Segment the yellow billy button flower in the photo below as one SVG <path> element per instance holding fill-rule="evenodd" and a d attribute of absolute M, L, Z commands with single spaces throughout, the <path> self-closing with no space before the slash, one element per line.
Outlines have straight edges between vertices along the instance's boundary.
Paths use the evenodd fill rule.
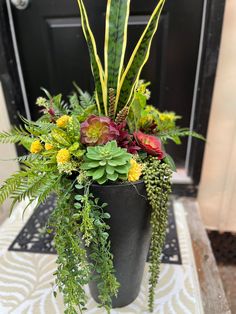
<path fill-rule="evenodd" d="M 141 175 L 142 171 L 142 166 L 133 159 L 130 160 L 131 167 L 128 173 L 128 181 L 132 182 L 137 181 L 138 181 Z"/>
<path fill-rule="evenodd" d="M 66 149 L 60 149 L 58 152 L 56 157 L 58 165 L 59 164 L 63 164 L 69 162 L 70 158 L 70 152 Z"/>
<path fill-rule="evenodd" d="M 41 140 L 34 140 L 36 141 L 32 142 L 30 149 L 30 152 L 34 154 L 36 154 L 42 151 L 43 149 L 43 147 L 40 141 Z"/>
<path fill-rule="evenodd" d="M 64 115 L 62 116 L 58 119 L 57 119 L 56 123 L 58 127 L 63 128 L 64 128 L 68 125 L 70 118 L 68 115 Z"/>
<path fill-rule="evenodd" d="M 50 143 L 45 143 L 45 150 L 48 150 L 46 151 L 53 149 L 54 148 L 53 145 L 49 144 Z"/>

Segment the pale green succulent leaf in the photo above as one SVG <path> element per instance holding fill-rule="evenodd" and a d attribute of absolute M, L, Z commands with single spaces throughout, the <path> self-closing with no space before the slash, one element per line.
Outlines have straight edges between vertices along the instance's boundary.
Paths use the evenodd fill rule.
<path fill-rule="evenodd" d="M 109 165 L 107 165 L 106 168 L 106 172 L 109 174 L 113 174 L 115 172 L 115 168 Z"/>
<path fill-rule="evenodd" d="M 101 179 L 99 178 L 103 177 L 105 170 L 105 168 L 104 167 L 100 167 L 96 169 L 93 174 L 93 179 L 96 180 Z"/>
<path fill-rule="evenodd" d="M 97 180 L 98 183 L 102 185 L 103 184 L 108 180 L 106 175 L 103 176 L 103 177 Z"/>
<path fill-rule="evenodd" d="M 107 178 L 112 181 L 116 181 L 118 178 L 118 174 L 116 173 L 111 174 L 107 173 Z"/>
<path fill-rule="evenodd" d="M 125 166 L 127 167 L 116 167 L 115 171 L 116 169 L 116 173 L 117 172 L 120 174 L 127 174 L 130 168 L 130 166 Z"/>

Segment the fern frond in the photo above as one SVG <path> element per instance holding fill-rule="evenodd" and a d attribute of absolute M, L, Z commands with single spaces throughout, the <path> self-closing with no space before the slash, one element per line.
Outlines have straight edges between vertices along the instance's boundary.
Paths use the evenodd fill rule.
<path fill-rule="evenodd" d="M 47 184 L 48 179 L 49 179 L 47 174 L 45 172 L 44 174 L 38 175 L 37 174 L 29 176 L 24 178 L 12 194 L 11 193 L 11 198 L 12 198 L 18 202 L 19 202 L 27 198 L 32 199 L 32 198 L 36 198 L 38 193 L 39 189 L 46 184 Z"/>
<path fill-rule="evenodd" d="M 73 84 L 75 88 L 79 95 L 79 101 L 81 106 L 85 109 L 90 106 L 93 105 L 94 105 L 95 101 L 94 103 L 94 97 L 92 96 L 86 91 L 85 92 L 81 90 L 81 89 L 74 81 Z"/>
<path fill-rule="evenodd" d="M 30 134 L 21 127 L 15 127 L 9 132 L 0 132 L 0 142 L 3 143 L 17 143 L 26 141 L 30 139 L 32 139 L 31 138 Z"/>
<path fill-rule="evenodd" d="M 16 203 L 17 204 L 27 198 L 29 202 L 26 206 L 26 209 L 34 200 L 38 199 L 36 206 L 45 201 L 48 196 L 53 192 L 55 187 L 60 179 L 58 175 L 50 173 L 51 174 L 45 173 L 40 174 L 35 173 L 34 175 L 28 175 L 28 177 L 23 178 L 20 183 L 14 190 L 11 194 L 12 203 L 10 209 L 10 215 Z"/>
<path fill-rule="evenodd" d="M 63 101 L 62 98 L 62 94 L 57 94 L 59 95 L 54 96 L 51 101 L 52 101 L 52 105 L 54 109 L 56 109 L 57 114 L 63 115 L 67 115 L 69 113 L 68 104 Z"/>
<path fill-rule="evenodd" d="M 26 154 L 28 155 L 23 155 L 16 158 L 15 160 L 18 160 L 20 162 L 28 161 L 29 162 L 35 161 L 37 158 L 38 160 L 43 158 L 44 157 L 38 154 Z"/>
<path fill-rule="evenodd" d="M 20 115 L 20 119 L 24 122 L 25 129 L 31 134 L 35 136 L 39 136 L 42 134 L 48 134 L 48 132 L 52 130 L 55 126 L 55 124 L 51 123 L 48 121 L 40 120 L 40 119 L 34 122 L 35 121 L 31 121 Z"/>
<path fill-rule="evenodd" d="M 38 190 L 37 195 L 38 195 L 38 199 L 37 206 L 45 202 L 48 197 L 51 193 L 56 191 L 59 187 L 59 183 L 61 179 L 61 176 L 58 176 L 58 174 L 54 175 L 53 175 L 50 177 L 48 179 Z"/>
<path fill-rule="evenodd" d="M 0 204 L 1 204 L 13 193 L 25 178 L 27 176 L 27 172 L 25 171 L 20 171 L 14 174 L 6 180 L 5 181 L 1 187 L 0 190 Z"/>
<path fill-rule="evenodd" d="M 205 141 L 205 138 L 201 135 L 194 131 L 191 131 L 187 128 L 177 128 L 173 129 L 159 132 L 157 134 L 160 139 L 165 143 L 167 140 L 171 140 L 175 142 L 176 144 L 180 144 L 180 138 L 182 137 L 191 136 Z"/>

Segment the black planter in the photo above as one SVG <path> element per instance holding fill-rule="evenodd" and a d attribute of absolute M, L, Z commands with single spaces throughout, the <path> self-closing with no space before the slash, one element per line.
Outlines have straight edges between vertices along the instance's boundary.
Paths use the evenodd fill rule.
<path fill-rule="evenodd" d="M 95 197 L 99 197 L 101 201 L 110 204 L 106 207 L 106 211 L 112 216 L 108 221 L 110 227 L 109 234 L 111 242 L 111 250 L 114 256 L 114 260 L 115 274 L 121 286 L 117 298 L 113 298 L 112 303 L 112 308 L 126 306 L 135 300 L 139 293 L 150 242 L 151 235 L 150 220 L 150 208 L 146 196 L 145 184 L 140 181 L 133 184 L 101 185 L 92 185 L 91 190 Z M 95 282 L 91 282 L 89 286 L 92 297 L 98 302 L 98 291 Z"/>

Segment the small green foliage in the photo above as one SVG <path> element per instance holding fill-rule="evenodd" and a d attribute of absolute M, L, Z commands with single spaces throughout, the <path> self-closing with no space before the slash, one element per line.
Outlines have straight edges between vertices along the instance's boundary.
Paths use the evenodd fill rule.
<path fill-rule="evenodd" d="M 68 114 L 69 110 L 68 106 L 62 99 L 62 94 L 60 94 L 53 96 L 45 89 L 43 88 L 41 88 L 42 90 L 45 94 L 47 98 L 40 97 L 36 100 L 36 104 L 41 107 L 45 109 L 43 109 L 44 115 L 43 120 L 48 120 L 50 121 L 53 116 L 57 116 L 64 115 Z"/>
<path fill-rule="evenodd" d="M 78 313 L 78 309 L 82 313 L 86 308 L 87 297 L 84 290 L 84 285 L 88 284 L 90 278 L 91 266 L 87 258 L 87 253 L 80 238 L 78 220 L 76 216 L 78 209 L 73 210 L 74 206 L 74 200 L 73 185 L 69 180 L 65 180 L 61 186 L 56 208 L 51 216 L 49 223 L 49 226 L 55 230 L 55 238 L 54 236 L 55 245 L 58 255 L 57 261 L 58 267 L 55 273 L 56 277 L 56 283 L 59 289 L 59 291 L 63 293 L 65 308 L 65 314 L 74 314 Z"/>
<path fill-rule="evenodd" d="M 74 86 L 76 90 L 76 92 L 74 92 L 69 96 L 70 108 L 73 115 L 77 116 L 80 122 L 83 122 L 89 115 L 98 113 L 97 110 L 97 106 L 96 106 L 94 97 L 92 96 L 87 92 L 82 91 L 78 85 L 74 82 Z"/>
<path fill-rule="evenodd" d="M 71 145 L 71 142 L 69 137 L 67 133 L 63 130 L 59 128 L 57 128 L 55 127 L 52 131 L 52 138 L 59 144 L 63 146 L 68 147 Z"/>
<path fill-rule="evenodd" d="M 146 188 L 148 199 L 152 209 L 151 218 L 152 236 L 151 240 L 150 253 L 150 264 L 149 295 L 149 309 L 152 313 L 153 308 L 155 292 L 155 288 L 157 284 L 160 271 L 160 258 L 165 239 L 168 216 L 167 209 L 168 205 L 168 201 L 169 195 L 171 191 L 171 185 L 170 181 L 172 172 L 167 164 L 163 163 L 154 157 L 149 157 L 145 164 L 143 171 L 144 175 L 144 180 Z"/>
<path fill-rule="evenodd" d="M 84 286 L 91 280 L 96 281 L 99 293 L 99 298 L 102 306 L 110 313 L 112 296 L 117 294 L 119 286 L 114 274 L 113 257 L 110 251 L 110 243 L 107 231 L 109 227 L 105 221 L 110 218 L 109 214 L 104 212 L 105 204 L 99 205 L 99 199 L 95 199 L 90 192 L 90 182 L 81 181 L 84 183 L 74 185 L 74 182 L 64 178 L 59 189 L 57 205 L 50 218 L 48 231 L 55 229 L 55 245 L 58 255 L 57 261 L 58 267 L 55 273 L 56 277 L 56 281 L 59 291 L 63 293 L 65 308 L 65 314 L 76 314 L 78 310 L 82 313 L 86 309 L 87 297 L 84 290 Z"/>
<path fill-rule="evenodd" d="M 96 181 L 101 185 L 109 180 L 113 181 L 117 181 L 118 179 L 125 180 L 127 179 L 128 172 L 130 168 L 130 160 L 132 156 L 131 154 L 127 153 L 127 151 L 117 146 L 116 141 L 112 141 L 103 146 L 88 147 L 87 150 L 86 157 L 84 161 L 81 165 L 81 169 L 85 170 L 87 171 L 87 175 L 92 177 L 94 181 Z"/>
<path fill-rule="evenodd" d="M 112 296 L 117 295 L 119 285 L 114 274 L 113 257 L 110 251 L 110 244 L 108 232 L 109 227 L 105 221 L 110 218 L 109 214 L 104 212 L 104 208 L 108 205 L 104 203 L 100 205 L 98 198 L 94 199 L 93 195 L 89 191 L 90 187 L 90 183 L 87 183 L 83 188 L 83 193 L 81 193 L 82 185 L 76 185 L 76 187 L 80 193 L 75 196 L 75 202 L 74 206 L 76 209 L 76 214 L 72 215 L 77 220 L 82 237 L 86 246 L 89 247 L 89 257 L 92 262 L 91 264 L 92 272 L 92 280 L 96 281 L 99 294 L 99 299 L 102 305 L 107 311 L 109 314 L 112 304 Z"/>

